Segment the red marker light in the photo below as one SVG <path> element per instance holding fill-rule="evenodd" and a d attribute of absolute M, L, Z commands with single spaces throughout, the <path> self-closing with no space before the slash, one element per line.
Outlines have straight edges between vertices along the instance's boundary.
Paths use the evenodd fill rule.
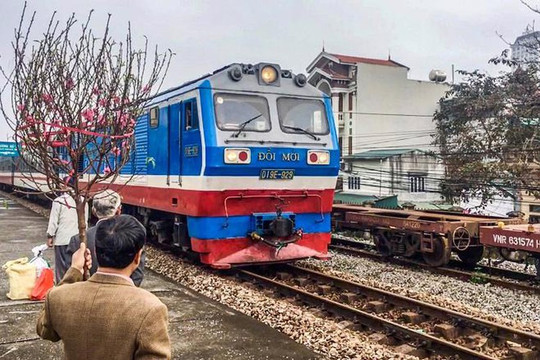
<path fill-rule="evenodd" d="M 315 153 L 311 153 L 310 156 L 310 162 L 315 163 L 316 163 L 318 159 L 318 155 Z"/>
<path fill-rule="evenodd" d="M 243 162 L 247 160 L 248 156 L 247 152 L 243 151 L 241 151 L 238 155 L 238 159 Z"/>

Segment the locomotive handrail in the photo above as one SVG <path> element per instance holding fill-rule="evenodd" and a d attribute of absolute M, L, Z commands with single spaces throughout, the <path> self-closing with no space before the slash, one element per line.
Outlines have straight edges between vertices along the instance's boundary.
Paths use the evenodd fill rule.
<path fill-rule="evenodd" d="M 317 194 L 311 194 L 304 190 L 303 194 L 287 194 L 279 195 L 276 193 L 270 194 L 248 195 L 241 194 L 239 195 L 233 195 L 229 196 L 224 199 L 224 207 L 226 220 L 223 226 L 224 228 L 228 227 L 228 221 L 229 217 L 228 208 L 227 204 L 229 200 L 236 199 L 263 198 L 272 198 L 284 202 L 283 198 L 292 198 L 305 197 L 303 198 L 313 197 L 317 198 L 319 202 L 320 214 L 321 218 L 318 222 L 324 222 L 324 215 L 322 203 L 322 197 Z"/>
<path fill-rule="evenodd" d="M 298 145 L 319 145 L 326 146 L 327 144 L 328 143 L 310 142 L 305 142 L 289 141 L 271 140 L 267 140 L 245 139 L 238 139 L 234 138 L 236 139 L 225 139 L 224 141 L 226 144 L 236 142 L 244 143 L 245 142 L 257 143 L 261 144 L 261 145 L 266 143 L 271 144 L 291 144 L 295 146 Z"/>

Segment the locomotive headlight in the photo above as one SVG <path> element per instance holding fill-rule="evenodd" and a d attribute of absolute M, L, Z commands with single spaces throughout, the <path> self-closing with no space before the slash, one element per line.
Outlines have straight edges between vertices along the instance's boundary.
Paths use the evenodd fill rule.
<path fill-rule="evenodd" d="M 226 148 L 224 152 L 224 162 L 227 164 L 249 164 L 251 161 L 250 149 L 244 148 Z"/>
<path fill-rule="evenodd" d="M 230 151 L 226 153 L 226 162 L 233 163 L 237 161 L 238 157 L 237 153 L 232 151 Z"/>
<path fill-rule="evenodd" d="M 275 82 L 277 78 L 277 70 L 272 66 L 268 65 L 264 67 L 263 67 L 261 71 L 261 77 L 263 81 L 267 84 L 270 84 Z"/>
<path fill-rule="evenodd" d="M 260 63 L 254 66 L 257 72 L 258 81 L 259 85 L 270 86 L 274 86 L 279 87 L 281 78 L 280 75 L 282 73 L 279 65 L 277 64 L 264 63 Z"/>
<path fill-rule="evenodd" d="M 328 165 L 330 161 L 329 151 L 319 150 L 309 150 L 307 154 L 307 163 L 310 165 Z"/>

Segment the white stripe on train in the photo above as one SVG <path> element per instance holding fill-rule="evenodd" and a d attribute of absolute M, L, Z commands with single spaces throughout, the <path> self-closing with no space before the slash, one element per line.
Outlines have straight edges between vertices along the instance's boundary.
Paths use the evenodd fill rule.
<path fill-rule="evenodd" d="M 310 177 L 298 176 L 290 180 L 261 180 L 256 176 L 182 176 L 180 184 L 178 176 L 169 176 L 169 184 L 167 184 L 167 175 L 141 175 L 135 176 L 130 180 L 130 176 L 121 175 L 116 179 L 115 184 L 122 185 L 129 181 L 129 184 L 135 186 L 145 186 L 154 188 L 219 191 L 224 190 L 265 189 L 270 190 L 297 190 L 302 189 L 319 190 L 334 189 L 336 182 L 336 176 Z M 21 187 L 34 188 L 29 181 L 25 179 L 21 173 L 15 173 L 15 185 Z M 46 186 L 45 178 L 41 175 L 35 179 Z"/>

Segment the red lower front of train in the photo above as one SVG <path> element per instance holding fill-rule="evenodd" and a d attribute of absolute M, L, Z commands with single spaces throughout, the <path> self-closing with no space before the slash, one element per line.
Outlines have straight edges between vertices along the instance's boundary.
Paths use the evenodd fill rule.
<path fill-rule="evenodd" d="M 244 265 L 258 263 L 270 263 L 285 262 L 312 257 L 322 260 L 329 259 L 328 248 L 331 238 L 330 233 L 317 233 L 313 234 L 304 234 L 298 241 L 288 244 L 281 248 L 270 246 L 260 241 L 255 241 L 251 238 L 216 239 L 211 241 L 191 238 L 192 250 L 200 254 L 201 262 L 209 265 L 215 268 L 226 269 L 236 265 Z"/>
<path fill-rule="evenodd" d="M 216 268 L 229 268 L 233 266 L 266 263 L 286 262 L 306 258 L 327 259 L 330 240 L 330 219 L 334 189 L 316 190 L 242 190 L 202 191 L 179 189 L 164 189 L 130 185 L 116 188 L 122 194 L 124 203 L 141 207 L 163 211 L 173 214 L 175 221 L 186 215 L 191 250 L 199 254 L 201 262 Z"/>

